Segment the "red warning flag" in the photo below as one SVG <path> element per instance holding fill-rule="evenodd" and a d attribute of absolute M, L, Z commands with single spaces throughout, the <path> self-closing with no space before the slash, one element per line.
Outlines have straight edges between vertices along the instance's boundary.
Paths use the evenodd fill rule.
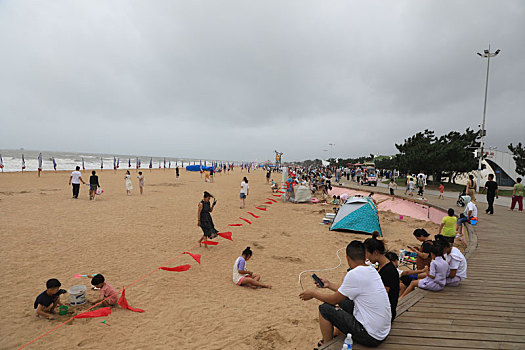
<path fill-rule="evenodd" d="M 252 222 L 244 218 L 240 217 L 238 218 L 240 219 L 248 223 L 248 224 L 252 224 Z"/>
<path fill-rule="evenodd" d="M 242 224 L 230 224 L 227 226 L 237 227 L 238 226 L 242 226 Z"/>
<path fill-rule="evenodd" d="M 208 241 L 203 241 L 200 243 L 207 245 L 216 245 L 220 244 L 218 242 Z"/>
<path fill-rule="evenodd" d="M 121 297 L 119 298 L 118 303 L 123 309 L 127 309 L 131 311 L 136 312 L 142 313 L 145 312 L 144 310 L 136 308 L 130 307 L 125 296 L 125 290 L 124 286 L 123 289 Z"/>
<path fill-rule="evenodd" d="M 260 210 L 265 211 L 268 209 L 264 207 L 256 207 L 256 209 Z"/>
<path fill-rule="evenodd" d="M 170 271 L 181 272 L 186 271 L 190 269 L 191 265 L 179 265 L 181 266 L 171 267 L 161 267 L 159 268 L 163 270 Z"/>
<path fill-rule="evenodd" d="M 260 216 L 258 216 L 251 212 L 249 212 L 247 213 L 251 215 L 255 218 L 260 218 Z"/>
<path fill-rule="evenodd" d="M 199 254 L 193 254 L 188 252 L 184 252 L 184 254 L 188 254 L 189 255 L 196 261 L 200 264 L 201 263 L 200 258 L 201 260 L 201 255 Z"/>
<path fill-rule="evenodd" d="M 218 235 L 226 239 L 233 241 L 232 236 L 232 232 L 223 232 L 221 233 L 222 232 L 218 233 Z"/>
<path fill-rule="evenodd" d="M 110 307 L 105 307 L 94 311 L 86 312 L 77 315 L 72 318 L 78 319 L 83 318 L 91 318 L 108 316 L 111 312 L 111 311 Z"/>

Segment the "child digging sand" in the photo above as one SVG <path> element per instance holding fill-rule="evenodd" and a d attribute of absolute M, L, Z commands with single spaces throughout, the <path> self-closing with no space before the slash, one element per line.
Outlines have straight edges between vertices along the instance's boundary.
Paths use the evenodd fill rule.
<path fill-rule="evenodd" d="M 54 279 L 49 279 L 46 283 L 46 288 L 48 288 L 36 297 L 34 304 L 34 308 L 36 311 L 36 315 L 39 316 L 44 317 L 50 320 L 54 320 L 56 318 L 53 314 L 56 307 L 62 305 L 60 301 L 60 295 L 66 293 L 66 290 L 60 288 L 61 284 L 58 279 L 52 278 Z"/>
<path fill-rule="evenodd" d="M 91 303 L 96 304 L 102 301 L 102 306 L 112 306 L 116 304 L 118 300 L 118 293 L 109 283 L 105 282 L 104 276 L 100 274 L 95 275 L 88 275 L 88 277 L 92 278 L 91 283 L 94 287 L 98 288 L 100 291 L 99 297 Z"/>
<path fill-rule="evenodd" d="M 253 254 L 249 246 L 242 252 L 242 256 L 238 257 L 235 262 L 233 268 L 233 281 L 236 285 L 240 286 L 244 285 L 253 289 L 262 288 L 272 288 L 271 286 L 259 282 L 261 277 L 261 276 L 250 271 L 246 270 L 246 262 L 251 258 Z"/>

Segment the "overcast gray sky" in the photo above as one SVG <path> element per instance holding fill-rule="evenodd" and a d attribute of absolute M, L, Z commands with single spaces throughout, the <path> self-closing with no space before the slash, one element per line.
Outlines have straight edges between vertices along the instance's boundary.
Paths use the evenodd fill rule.
<path fill-rule="evenodd" d="M 468 127 L 477 128 L 482 118 L 486 61 L 475 54 L 490 45 L 503 51 L 491 62 L 487 119 L 487 144 L 504 149 L 509 142 L 525 141 L 525 1 L 422 1 L 306 1 L 211 1 L 167 1 L 55 0 L 45 1 L 2 0 L 0 6 L 0 148 L 16 148 L 229 159 L 260 160 L 270 159 L 275 148 L 285 153 L 285 161 L 327 157 L 330 143 L 335 143 L 334 156 L 347 157 L 372 153 L 395 154 L 395 144 L 425 128 L 433 129 L 439 134 Z"/>

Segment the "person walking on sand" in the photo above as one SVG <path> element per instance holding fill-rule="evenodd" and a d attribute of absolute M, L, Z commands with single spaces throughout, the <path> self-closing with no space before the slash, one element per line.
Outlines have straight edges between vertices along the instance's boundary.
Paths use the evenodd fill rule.
<path fill-rule="evenodd" d="M 139 187 L 141 196 L 143 194 L 143 190 L 145 181 L 144 174 L 143 176 L 142 172 L 139 172 L 137 177 L 139 181 Z"/>
<path fill-rule="evenodd" d="M 249 192 L 249 188 L 248 181 L 247 177 L 243 177 L 243 181 L 241 183 L 240 188 L 241 186 L 240 197 L 240 207 L 241 209 L 245 208 L 245 200 Z"/>
<path fill-rule="evenodd" d="M 69 185 L 72 185 L 73 197 L 71 198 L 78 199 L 78 197 L 80 186 L 80 181 L 84 184 L 86 184 L 82 178 L 82 175 L 80 171 L 80 167 L 76 165 L 76 170 L 72 172 L 69 181 Z"/>
<path fill-rule="evenodd" d="M 93 170 L 89 180 L 90 182 L 90 190 L 89 192 L 90 200 L 95 200 L 97 190 L 100 186 L 98 179 L 98 177 L 95 170 Z"/>
<path fill-rule="evenodd" d="M 197 226 L 201 228 L 203 232 L 203 236 L 198 241 L 200 247 L 203 240 L 216 238 L 219 231 L 215 229 L 211 214 L 217 202 L 217 200 L 211 194 L 204 190 L 203 201 L 202 199 L 198 206 L 197 220 L 198 218 Z M 214 202 L 210 205 L 211 198 L 214 198 Z M 206 249 L 208 247 L 205 245 Z"/>
<path fill-rule="evenodd" d="M 179 168 L 177 164 L 175 171 L 176 169 L 176 178 L 178 181 L 179 177 Z"/>
<path fill-rule="evenodd" d="M 131 191 L 133 188 L 133 187 L 129 170 L 126 171 L 125 180 L 126 192 L 129 197 L 131 195 Z"/>

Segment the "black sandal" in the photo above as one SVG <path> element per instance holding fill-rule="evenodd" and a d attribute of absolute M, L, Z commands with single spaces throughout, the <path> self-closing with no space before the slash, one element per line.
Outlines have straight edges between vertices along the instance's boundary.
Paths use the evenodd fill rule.
<path fill-rule="evenodd" d="M 314 350 L 318 350 L 318 348 L 324 345 L 324 340 L 322 339 L 317 343 L 317 347 L 315 348 L 314 349 Z"/>

